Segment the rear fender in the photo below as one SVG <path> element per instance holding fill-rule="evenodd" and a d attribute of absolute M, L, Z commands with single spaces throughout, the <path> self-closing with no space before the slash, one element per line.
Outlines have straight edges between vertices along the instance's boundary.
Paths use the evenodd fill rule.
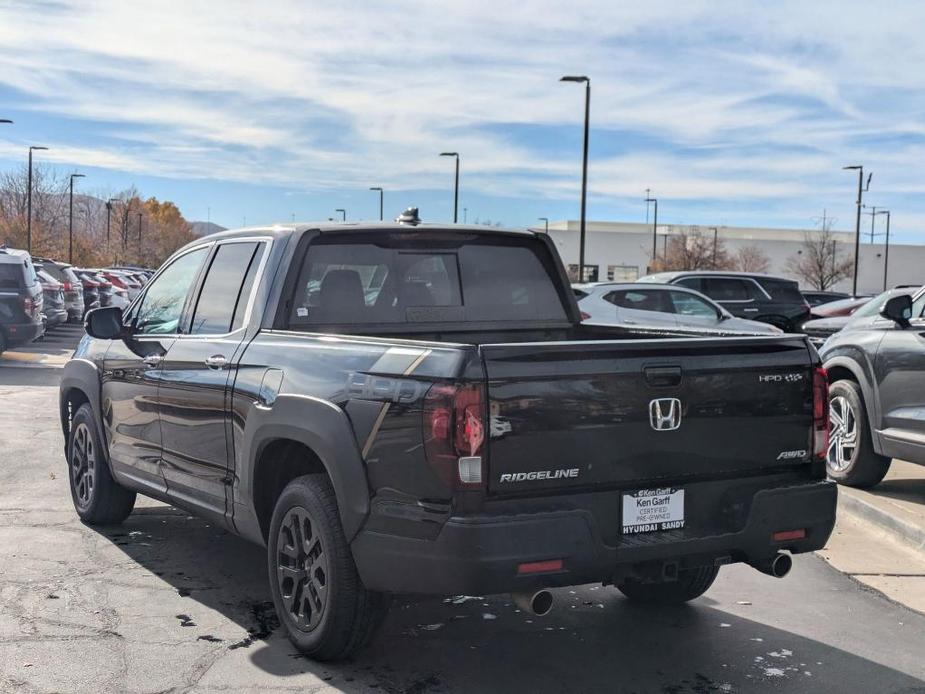
<path fill-rule="evenodd" d="M 882 453 L 882 445 L 877 433 L 881 427 L 881 414 L 878 393 L 876 384 L 868 364 L 859 362 L 851 357 L 842 355 L 830 358 L 825 361 L 824 366 L 827 370 L 833 370 L 839 368 L 849 371 L 859 385 L 863 396 L 873 447 L 877 453 Z"/>
<path fill-rule="evenodd" d="M 246 505 L 249 513 L 256 517 L 254 502 L 254 475 L 260 455 L 267 445 L 277 439 L 295 440 L 310 448 L 319 458 L 328 474 L 335 492 L 342 524 L 347 540 L 353 539 L 369 513 L 369 488 L 365 468 L 350 421 L 342 409 L 328 401 L 308 396 L 291 394 L 279 396 L 271 406 L 254 405 L 247 417 L 242 442 L 243 459 L 246 465 L 239 478 L 238 499 Z"/>

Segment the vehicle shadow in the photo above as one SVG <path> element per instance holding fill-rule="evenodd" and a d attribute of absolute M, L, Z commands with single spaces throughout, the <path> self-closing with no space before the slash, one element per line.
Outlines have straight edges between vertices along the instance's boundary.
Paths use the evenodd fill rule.
<path fill-rule="evenodd" d="M 229 658 L 239 658 L 223 685 L 258 689 L 272 677 L 286 679 L 285 686 L 297 686 L 308 672 L 340 691 L 408 692 L 593 692 L 658 692 L 664 694 L 691 692 L 814 691 L 925 692 L 924 681 L 840 648 L 722 610 L 708 596 L 686 606 L 655 608 L 632 605 L 611 588 L 592 586 L 556 590 L 557 607 L 544 619 L 519 612 L 507 596 L 398 599 L 375 642 L 355 659 L 340 664 L 317 663 L 299 655 L 283 636 L 270 601 L 264 550 L 170 506 L 139 507 L 121 527 L 97 529 L 131 559 L 158 576 L 191 602 L 188 612 L 191 622 L 208 607 L 241 626 L 248 636 L 226 644 Z M 794 604 L 815 599 L 810 594 L 793 595 Z M 190 639 L 209 637 L 190 629 Z M 835 633 L 839 627 L 833 624 L 825 633 Z M 833 642 L 846 643 L 833 635 Z"/>
<path fill-rule="evenodd" d="M 893 478 L 883 480 L 874 488 L 867 491 L 874 496 L 882 496 L 898 500 L 916 503 L 925 504 L 925 479 L 912 479 Z"/>

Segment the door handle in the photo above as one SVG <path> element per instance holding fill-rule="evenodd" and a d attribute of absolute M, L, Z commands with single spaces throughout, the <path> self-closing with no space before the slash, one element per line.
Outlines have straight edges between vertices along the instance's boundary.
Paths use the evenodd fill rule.
<path fill-rule="evenodd" d="M 760 310 L 757 308 L 745 308 L 744 311 L 747 312 L 757 312 Z"/>
<path fill-rule="evenodd" d="M 217 370 L 223 368 L 226 364 L 226 357 L 223 355 L 213 355 L 205 359 L 205 363 L 208 368 Z"/>
<path fill-rule="evenodd" d="M 160 365 L 163 360 L 163 356 L 159 355 L 149 355 L 143 358 L 143 363 L 149 367 L 156 367 Z"/>

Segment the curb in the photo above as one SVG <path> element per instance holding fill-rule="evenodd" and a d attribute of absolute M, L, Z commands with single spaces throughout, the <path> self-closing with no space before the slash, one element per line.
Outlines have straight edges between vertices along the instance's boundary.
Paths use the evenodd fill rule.
<path fill-rule="evenodd" d="M 871 503 L 840 487 L 839 489 L 838 508 L 847 512 L 891 534 L 897 539 L 915 549 L 925 551 L 925 528 L 913 524 L 899 518 Z"/>

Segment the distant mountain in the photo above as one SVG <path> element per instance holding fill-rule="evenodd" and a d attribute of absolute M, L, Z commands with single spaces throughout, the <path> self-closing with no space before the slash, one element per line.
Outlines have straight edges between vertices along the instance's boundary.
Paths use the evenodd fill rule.
<path fill-rule="evenodd" d="M 211 222 L 197 221 L 191 221 L 189 223 L 193 233 L 200 237 L 225 230 L 226 228 Z"/>

